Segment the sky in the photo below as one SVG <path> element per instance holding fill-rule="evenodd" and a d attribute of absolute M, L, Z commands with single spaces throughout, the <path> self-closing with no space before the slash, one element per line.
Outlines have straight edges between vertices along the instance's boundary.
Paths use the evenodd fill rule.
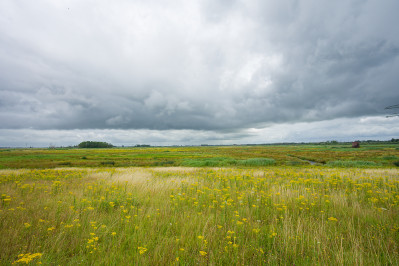
<path fill-rule="evenodd" d="M 399 2 L 395 0 L 284 0 L 280 1 L 258 0 L 145 0 L 62 0 L 1 0 L 0 5 L 0 147 L 36 147 L 76 145 L 83 141 L 103 141 L 118 145 L 148 144 L 153 145 L 248 144 L 287 142 L 315 142 L 331 140 L 344 141 L 399 138 L 399 117 L 385 117 L 399 109 L 385 110 L 387 106 L 399 104 Z"/>

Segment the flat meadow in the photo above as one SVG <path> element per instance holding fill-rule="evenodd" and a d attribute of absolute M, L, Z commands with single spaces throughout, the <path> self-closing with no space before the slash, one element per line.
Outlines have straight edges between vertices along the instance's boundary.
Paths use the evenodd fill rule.
<path fill-rule="evenodd" d="M 394 146 L 366 147 L 362 148 L 298 146 L 285 146 L 195 147 L 84 150 L 11 149 L 0 151 L 0 243 L 0 264 L 103 265 L 224 265 L 228 264 L 245 265 L 399 265 L 399 169 L 395 164 L 399 155 L 399 150 Z"/>

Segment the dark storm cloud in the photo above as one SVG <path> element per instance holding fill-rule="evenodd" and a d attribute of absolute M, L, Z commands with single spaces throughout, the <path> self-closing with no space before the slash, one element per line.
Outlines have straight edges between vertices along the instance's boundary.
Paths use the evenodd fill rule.
<path fill-rule="evenodd" d="M 114 1 L 112 5 L 105 1 L 67 1 L 63 2 L 41 1 L 7 1 L 0 2 L 0 127 L 4 129 L 158 129 L 226 130 L 233 132 L 237 130 L 266 124 L 305 121 L 320 121 L 338 118 L 382 115 L 386 106 L 398 103 L 399 57 L 398 1 L 265 1 L 169 1 Z"/>

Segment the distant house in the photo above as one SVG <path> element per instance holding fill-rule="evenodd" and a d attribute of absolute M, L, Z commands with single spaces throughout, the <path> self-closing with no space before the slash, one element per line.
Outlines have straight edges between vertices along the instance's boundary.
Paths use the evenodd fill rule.
<path fill-rule="evenodd" d="M 359 148 L 360 146 L 360 142 L 359 141 L 355 141 L 353 142 L 352 143 L 352 148 Z"/>

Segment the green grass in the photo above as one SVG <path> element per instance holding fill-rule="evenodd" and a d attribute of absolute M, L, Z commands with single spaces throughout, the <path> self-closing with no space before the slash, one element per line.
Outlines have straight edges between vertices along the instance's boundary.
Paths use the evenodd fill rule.
<path fill-rule="evenodd" d="M 181 147 L 159 147 L 135 148 L 89 149 L 8 149 L 0 150 L 0 164 L 5 168 L 17 169 L 22 168 L 41 169 L 54 168 L 62 166 L 75 167 L 104 167 L 104 162 L 111 161 L 115 163 L 105 166 L 117 167 L 146 166 L 197 166 L 201 167 L 208 166 L 222 167 L 227 166 L 267 166 L 272 164 L 267 162 L 258 162 L 257 158 L 265 158 L 274 160 L 273 166 L 291 166 L 293 161 L 300 159 L 317 162 L 322 164 L 334 161 L 364 161 L 375 162 L 377 167 L 393 167 L 394 158 L 399 158 L 399 151 L 394 144 L 363 145 L 357 150 L 341 144 L 339 145 L 276 145 L 242 146 L 233 146 Z"/>
<path fill-rule="evenodd" d="M 327 166 L 332 167 L 374 167 L 380 165 L 375 162 L 371 161 L 342 161 L 338 160 L 340 161 L 332 161 L 327 163 Z"/>
<path fill-rule="evenodd" d="M 275 164 L 277 162 L 273 159 L 267 158 L 253 158 L 242 160 L 237 160 L 232 158 L 218 157 L 213 157 L 215 158 L 197 159 L 190 159 L 184 160 L 181 164 L 182 166 L 199 167 L 216 167 L 241 166 L 270 166 Z"/>
<path fill-rule="evenodd" d="M 268 166 L 273 165 L 277 162 L 273 159 L 269 158 L 249 158 L 251 159 L 241 160 L 237 163 L 240 165 L 247 166 Z"/>
<path fill-rule="evenodd" d="M 385 160 L 395 160 L 399 159 L 399 157 L 398 157 L 394 155 L 389 155 L 387 156 L 383 156 L 382 159 Z"/>
<path fill-rule="evenodd" d="M 219 167 L 236 165 L 238 161 L 232 158 L 218 157 L 214 157 L 216 158 L 196 159 L 189 159 L 183 160 L 181 164 L 182 166 L 199 167 Z"/>

